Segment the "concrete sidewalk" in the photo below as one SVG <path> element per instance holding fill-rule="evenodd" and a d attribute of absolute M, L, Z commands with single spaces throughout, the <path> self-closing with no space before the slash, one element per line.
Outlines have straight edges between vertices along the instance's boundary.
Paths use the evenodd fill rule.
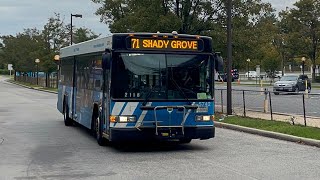
<path fill-rule="evenodd" d="M 49 90 L 44 89 L 41 87 L 32 87 L 25 85 L 22 84 L 13 80 L 11 82 L 9 78 L 6 78 L 2 81 L 5 81 L 9 83 L 10 83 L 23 87 L 30 89 L 32 89 L 36 90 L 50 93 L 57 94 L 57 92 Z M 0 80 L 1 82 L 1 78 Z"/>

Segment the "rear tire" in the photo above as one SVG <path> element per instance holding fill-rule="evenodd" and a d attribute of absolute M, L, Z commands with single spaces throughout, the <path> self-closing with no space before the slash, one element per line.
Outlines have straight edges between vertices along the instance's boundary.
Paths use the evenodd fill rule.
<path fill-rule="evenodd" d="M 69 109 L 67 105 L 64 105 L 64 115 L 63 113 L 64 117 L 64 120 L 65 126 L 72 126 L 73 125 L 73 121 L 69 116 Z"/>

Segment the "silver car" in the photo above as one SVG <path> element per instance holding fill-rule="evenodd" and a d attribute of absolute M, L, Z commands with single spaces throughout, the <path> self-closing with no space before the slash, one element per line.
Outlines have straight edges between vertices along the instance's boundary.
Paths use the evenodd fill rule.
<path fill-rule="evenodd" d="M 312 92 L 311 91 L 311 84 L 309 79 L 307 75 L 286 75 L 282 77 L 281 78 L 279 81 L 275 82 L 273 87 L 273 91 L 275 95 L 278 95 L 280 91 L 289 92 L 294 92 L 305 91 L 307 87 L 308 93 Z M 307 86 L 306 84 L 307 82 Z"/>

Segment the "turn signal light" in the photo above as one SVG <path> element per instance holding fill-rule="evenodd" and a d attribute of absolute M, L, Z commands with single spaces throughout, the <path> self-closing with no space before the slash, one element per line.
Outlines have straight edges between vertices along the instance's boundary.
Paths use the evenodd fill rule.
<path fill-rule="evenodd" d="M 110 122 L 116 123 L 114 122 L 118 121 L 116 120 L 116 116 L 110 116 Z"/>

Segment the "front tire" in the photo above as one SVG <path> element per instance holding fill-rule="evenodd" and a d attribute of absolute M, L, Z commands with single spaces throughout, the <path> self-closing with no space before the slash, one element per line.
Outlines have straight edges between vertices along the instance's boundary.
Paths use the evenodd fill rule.
<path fill-rule="evenodd" d="M 64 115 L 63 113 L 64 117 L 64 120 L 65 126 L 72 126 L 73 125 L 73 121 L 69 116 L 69 109 L 67 105 L 64 105 Z"/>
<path fill-rule="evenodd" d="M 103 137 L 102 123 L 101 119 L 99 115 L 95 115 L 94 121 L 95 131 L 95 137 L 97 141 L 97 142 L 100 146 L 104 146 L 107 145 L 108 141 L 108 140 Z"/>

